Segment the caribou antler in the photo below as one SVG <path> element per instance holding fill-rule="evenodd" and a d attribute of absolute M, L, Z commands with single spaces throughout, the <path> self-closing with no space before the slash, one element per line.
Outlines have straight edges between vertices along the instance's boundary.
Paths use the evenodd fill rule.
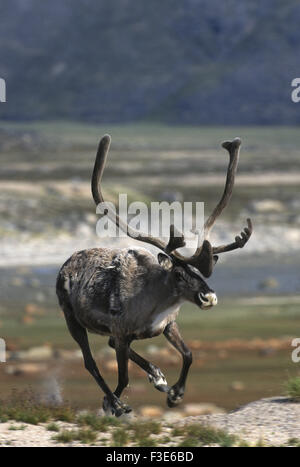
<path fill-rule="evenodd" d="M 175 249 L 185 246 L 184 236 L 175 228 L 173 224 L 170 227 L 170 238 L 168 243 L 165 242 L 155 237 L 136 230 L 131 227 L 119 217 L 119 215 L 109 209 L 109 205 L 107 205 L 104 212 L 116 225 L 130 237 L 139 241 L 151 244 L 170 255 Z M 101 189 L 101 181 L 111 141 L 111 137 L 108 135 L 104 135 L 100 141 L 97 152 L 92 178 L 91 187 L 93 198 L 97 206 L 100 202 L 106 204 L 103 197 Z"/>
<path fill-rule="evenodd" d="M 228 150 L 230 158 L 230 162 L 228 167 L 227 176 L 224 193 L 220 201 L 206 222 L 204 228 L 205 234 L 205 238 L 207 238 L 213 226 L 216 219 L 221 213 L 228 203 L 231 197 L 233 189 L 235 176 L 237 168 L 239 156 L 239 152 L 241 144 L 241 140 L 239 138 L 235 138 L 232 142 L 226 141 L 221 146 Z M 213 248 L 213 255 L 234 250 L 238 248 L 243 248 L 252 234 L 253 230 L 251 219 L 247 218 L 247 225 L 249 226 L 244 228 L 240 235 L 235 237 L 235 242 L 225 245 Z"/>
<path fill-rule="evenodd" d="M 238 163 L 241 141 L 238 137 L 231 141 L 226 141 L 221 145 L 229 152 L 229 162 L 225 186 L 223 194 L 219 202 L 211 214 L 206 221 L 204 227 L 204 240 L 202 244 L 198 244 L 196 252 L 190 257 L 185 257 L 175 250 L 185 246 L 184 235 L 177 230 L 173 224 L 170 227 L 170 237 L 168 243 L 152 236 L 138 231 L 132 228 L 118 216 L 115 212 L 111 212 L 108 205 L 105 211 L 109 218 L 115 222 L 118 228 L 121 228 L 128 236 L 137 240 L 151 244 L 168 254 L 179 263 L 186 264 L 196 267 L 205 277 L 209 277 L 212 273 L 213 267 L 218 258 L 217 254 L 243 247 L 249 239 L 253 231 L 251 220 L 247 220 L 248 225 L 241 234 L 235 238 L 235 242 L 230 244 L 217 247 L 213 247 L 208 239 L 215 222 L 229 202 L 233 191 L 234 181 Z M 97 206 L 100 203 L 105 203 L 101 190 L 101 181 L 111 140 L 110 135 L 105 135 L 100 141 L 96 157 L 92 178 L 92 195 Z"/>
<path fill-rule="evenodd" d="M 245 227 L 243 231 L 241 232 L 240 236 L 236 236 L 235 238 L 235 242 L 234 242 L 230 244 L 217 247 L 213 247 L 213 254 L 217 254 L 234 250 L 239 248 L 243 248 L 244 246 L 248 241 L 253 231 L 252 221 L 248 217 L 247 222 L 248 227 Z"/>
<path fill-rule="evenodd" d="M 252 233 L 252 224 L 250 219 L 247 220 L 248 224 L 248 228 L 245 228 L 240 237 L 236 237 L 234 243 L 218 247 L 212 247 L 212 246 L 208 239 L 215 222 L 229 202 L 233 191 L 235 176 L 238 164 L 241 142 L 240 138 L 236 138 L 232 141 L 226 141 L 222 143 L 222 147 L 228 151 L 229 155 L 229 162 L 225 186 L 223 194 L 219 202 L 204 224 L 204 239 L 203 243 L 199 243 L 196 252 L 189 258 L 183 257 L 176 252 L 172 253 L 176 258 L 199 269 L 202 274 L 206 277 L 209 277 L 212 273 L 213 267 L 218 258 L 216 255 L 220 253 L 230 251 L 244 246 L 249 239 Z"/>
<path fill-rule="evenodd" d="M 226 141 L 222 143 L 222 147 L 228 151 L 230 160 L 228 165 L 226 181 L 224 191 L 220 201 L 215 208 L 212 213 L 206 221 L 204 227 L 204 238 L 208 239 L 210 232 L 212 229 L 216 220 L 220 215 L 229 202 L 232 195 L 234 184 L 235 176 L 237 169 L 239 157 L 239 153 L 241 144 L 240 138 L 236 138 L 232 141 Z"/>

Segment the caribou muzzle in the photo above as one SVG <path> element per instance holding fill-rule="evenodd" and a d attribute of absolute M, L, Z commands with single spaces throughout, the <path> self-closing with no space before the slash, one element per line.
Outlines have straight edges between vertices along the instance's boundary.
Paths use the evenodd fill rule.
<path fill-rule="evenodd" d="M 197 302 L 198 306 L 202 309 L 207 309 L 217 305 L 218 301 L 216 294 L 214 292 L 210 292 L 205 294 L 201 292 L 197 294 Z"/>

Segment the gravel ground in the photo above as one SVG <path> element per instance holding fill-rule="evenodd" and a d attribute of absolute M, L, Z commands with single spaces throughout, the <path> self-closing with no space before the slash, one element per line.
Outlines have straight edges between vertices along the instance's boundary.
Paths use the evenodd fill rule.
<path fill-rule="evenodd" d="M 57 443 L 54 439 L 53 441 L 52 438 L 56 433 L 48 431 L 46 428 L 47 425 L 31 425 L 20 422 L 10 421 L 6 423 L 0 423 L 0 447 L 49 447 L 64 446 L 64 444 Z M 72 425 L 60 422 L 55 422 L 61 429 L 72 428 Z"/>
<path fill-rule="evenodd" d="M 172 427 L 195 423 L 207 424 L 214 427 L 224 429 L 231 434 L 235 434 L 242 440 L 246 441 L 251 445 L 256 445 L 261 442 L 265 446 L 284 445 L 292 438 L 300 439 L 300 404 L 295 403 L 284 397 L 264 399 L 250 403 L 237 410 L 227 414 L 219 414 L 190 417 L 173 422 Z M 0 443 L 1 447 L 8 446 L 23 446 L 27 447 L 31 446 L 35 447 L 42 446 L 52 447 L 57 446 L 82 446 L 82 443 L 74 441 L 71 443 L 61 444 L 52 439 L 55 433 L 46 430 L 47 424 L 35 426 L 12 421 L 5 423 L 0 423 Z M 101 433 L 94 445 L 99 446 L 110 446 L 110 433 Z M 75 429 L 74 425 L 60 422 L 56 422 L 60 429 Z M 163 435 L 170 435 L 170 424 L 168 427 L 164 421 Z M 158 437 L 158 446 L 176 446 L 174 443 L 161 444 Z"/>
<path fill-rule="evenodd" d="M 252 444 L 255 444 L 260 441 L 267 445 L 282 445 L 292 438 L 296 438 L 300 440 L 300 403 L 296 403 L 284 397 L 278 397 L 274 398 L 267 398 L 257 401 L 248 404 L 235 411 L 225 414 L 217 414 L 195 417 L 189 417 L 183 420 L 183 424 L 204 422 L 215 427 L 225 429 L 231 434 L 235 434 L 244 440 Z"/>

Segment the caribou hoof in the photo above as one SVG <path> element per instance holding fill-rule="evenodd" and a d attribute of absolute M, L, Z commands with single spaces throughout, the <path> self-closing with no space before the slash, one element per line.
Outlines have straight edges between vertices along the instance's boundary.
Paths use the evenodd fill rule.
<path fill-rule="evenodd" d="M 175 407 L 182 402 L 184 394 L 184 389 L 180 388 L 176 387 L 178 386 L 174 386 L 169 389 L 167 399 L 167 403 L 168 407 L 172 408 Z"/>
<path fill-rule="evenodd" d="M 164 375 L 159 368 L 155 368 L 153 372 L 155 374 L 148 374 L 148 378 L 150 383 L 153 383 L 155 388 L 160 391 L 163 392 L 167 392 L 171 389 L 170 388 L 167 383 L 167 381 Z"/>
<path fill-rule="evenodd" d="M 106 395 L 103 400 L 103 404 L 102 406 L 104 411 L 106 415 L 113 415 L 117 417 L 119 417 L 125 413 L 129 413 L 132 411 L 131 407 L 121 402 L 117 397 L 112 400 L 110 400 Z"/>

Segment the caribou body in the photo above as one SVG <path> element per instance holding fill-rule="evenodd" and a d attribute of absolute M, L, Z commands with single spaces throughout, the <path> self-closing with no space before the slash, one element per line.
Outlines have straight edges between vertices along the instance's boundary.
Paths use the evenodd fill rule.
<path fill-rule="evenodd" d="M 192 257 L 184 257 L 176 250 L 185 245 L 183 235 L 170 225 L 170 238 L 168 243 L 140 232 L 135 231 L 114 213 L 114 217 L 107 208 L 106 213 L 128 236 L 157 247 L 160 251 L 156 256 L 143 248 L 126 248 L 122 249 L 96 248 L 74 253 L 61 268 L 57 280 L 57 294 L 69 331 L 82 350 L 85 366 L 105 394 L 103 405 L 104 410 L 118 416 L 131 411 L 131 408 L 120 400 L 121 393 L 128 384 L 128 359 L 132 360 L 146 372 L 149 379 L 159 391 L 166 392 L 169 407 L 176 406 L 183 398 L 187 376 L 192 360 L 192 354 L 183 341 L 175 320 L 183 302 L 188 301 L 203 309 L 208 309 L 217 304 L 217 296 L 203 279 L 210 276 L 220 253 L 244 247 L 252 232 L 252 225 L 249 218 L 248 225 L 232 244 L 215 247 L 208 240 L 211 229 L 216 219 L 228 203 L 232 193 L 241 141 L 237 138 L 230 142 L 223 143 L 223 147 L 228 150 L 230 158 L 223 196 L 206 222 L 204 228 L 204 239 Z M 183 363 L 178 381 L 170 388 L 160 369 L 136 353 L 130 346 L 134 340 L 154 337 L 162 333 L 182 355 Z M 110 337 L 109 345 L 115 349 L 118 366 L 118 383 L 114 393 L 108 386 L 101 375 L 91 353 L 87 335 L 87 331 Z M 107 135 L 101 139 L 98 149 L 92 179 L 92 193 L 96 205 L 104 202 L 101 190 L 101 181 L 111 138 Z"/>

